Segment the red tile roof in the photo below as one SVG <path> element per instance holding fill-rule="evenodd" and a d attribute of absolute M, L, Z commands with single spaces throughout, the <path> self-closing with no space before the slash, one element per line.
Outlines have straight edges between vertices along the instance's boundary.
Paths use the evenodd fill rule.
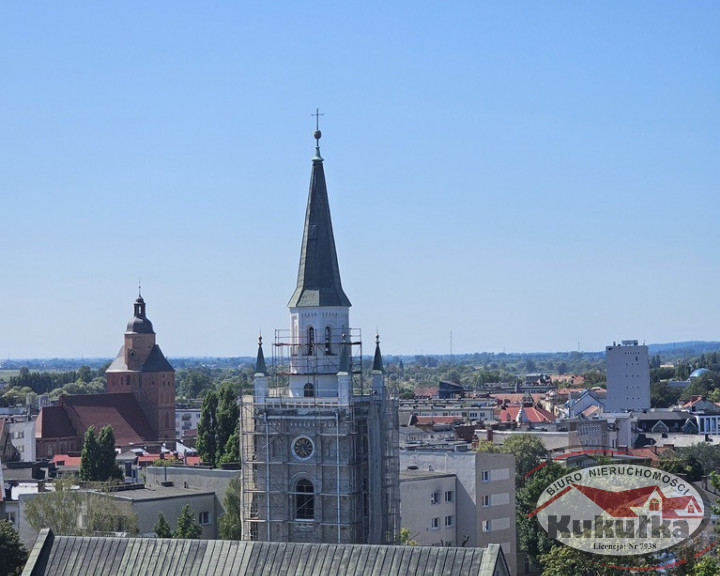
<path fill-rule="evenodd" d="M 74 467 L 80 467 L 81 461 L 81 457 L 70 456 L 61 454 L 58 454 L 53 457 L 52 462 L 59 466 Z"/>
<path fill-rule="evenodd" d="M 132 393 L 72 395 L 60 397 L 61 406 L 66 409 L 71 418 L 79 421 L 84 430 L 93 425 L 97 433 L 103 426 L 108 425 L 112 426 L 117 446 L 127 446 L 133 444 L 141 444 L 145 441 L 156 440 L 149 424 L 146 419 L 138 401 Z"/>
<path fill-rule="evenodd" d="M 36 424 L 36 438 L 65 438 L 78 436 L 78 432 L 75 429 L 65 410 L 62 406 L 46 406 L 41 409 Z"/>
<path fill-rule="evenodd" d="M 554 421 L 555 417 L 547 411 L 541 408 L 534 406 L 523 406 L 519 404 L 508 404 L 503 407 L 499 407 L 494 410 L 494 415 L 497 421 L 502 423 L 514 421 L 536 423 L 545 423 Z"/>

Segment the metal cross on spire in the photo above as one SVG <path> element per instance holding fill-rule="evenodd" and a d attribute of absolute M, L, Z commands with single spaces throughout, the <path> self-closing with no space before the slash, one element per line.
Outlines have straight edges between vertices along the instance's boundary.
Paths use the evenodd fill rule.
<path fill-rule="evenodd" d="M 323 113 L 319 113 L 319 108 L 316 108 L 316 113 L 310 115 L 313 116 L 316 118 L 316 130 L 320 131 L 319 130 L 319 117 L 324 115 Z"/>
<path fill-rule="evenodd" d="M 314 136 L 316 140 L 316 145 L 319 149 L 319 139 L 321 138 L 322 134 L 320 130 L 319 129 L 319 118 L 320 116 L 324 116 L 324 114 L 319 112 L 319 108 L 316 108 L 316 112 L 314 114 L 310 114 L 316 118 L 316 130 L 314 134 Z"/>

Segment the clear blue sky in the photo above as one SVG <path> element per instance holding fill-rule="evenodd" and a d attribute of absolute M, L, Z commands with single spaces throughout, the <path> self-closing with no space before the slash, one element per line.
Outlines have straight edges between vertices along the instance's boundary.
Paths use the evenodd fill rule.
<path fill-rule="evenodd" d="M 159 343 L 167 356 L 255 354 L 257 334 L 290 327 L 286 305 L 294 289 L 313 147 L 314 109 L 321 108 L 322 148 L 344 289 L 352 302 L 351 323 L 364 331 L 367 354 L 378 328 L 385 354 L 448 353 L 452 331 L 453 352 L 599 350 L 616 339 L 635 338 L 649 342 L 720 339 L 719 263 L 720 173 L 720 5 L 717 1 L 334 2 L 46 1 L 4 2 L 0 8 L 0 314 L 0 358 L 112 356 L 118 351 L 140 279 Z"/>

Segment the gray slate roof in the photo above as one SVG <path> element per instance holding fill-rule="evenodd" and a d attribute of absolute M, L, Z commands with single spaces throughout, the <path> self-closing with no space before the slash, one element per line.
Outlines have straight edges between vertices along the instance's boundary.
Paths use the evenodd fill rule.
<path fill-rule="evenodd" d="M 154 372 L 174 372 L 175 370 L 166 358 L 158 345 L 154 345 L 145 363 L 139 367 L 138 371 L 147 373 Z M 121 372 L 130 371 L 125 361 L 125 347 L 122 346 L 115 359 L 107 369 L 106 372 Z"/>
<path fill-rule="evenodd" d="M 200 540 L 97 538 L 60 536 L 55 537 L 46 529 L 41 531 L 22 576 L 84 576 L 108 574 L 115 576 L 244 576 L 322 576 L 413 576 L 417 575 L 468 576 L 507 576 L 508 570 L 499 545 L 490 545 L 486 548 L 467 548 L 279 543 Z"/>
<path fill-rule="evenodd" d="M 331 306 L 351 307 L 350 302 L 342 288 L 333 232 L 322 158 L 316 148 L 316 156 L 313 161 L 309 194 L 306 212 L 298 274 L 297 287 L 288 304 L 289 308 L 300 307 Z"/>

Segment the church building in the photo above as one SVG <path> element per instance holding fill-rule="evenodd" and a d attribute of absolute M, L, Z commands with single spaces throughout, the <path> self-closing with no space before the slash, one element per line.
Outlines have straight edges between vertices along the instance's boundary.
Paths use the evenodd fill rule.
<path fill-rule="evenodd" d="M 398 430 L 397 396 L 386 389 L 382 357 L 377 335 L 371 373 L 363 376 L 361 331 L 350 327 L 349 314 L 350 302 L 342 286 L 332 226 L 324 169 L 319 147 L 321 132 L 317 130 L 296 287 L 289 301 L 290 330 L 277 330 L 272 345 L 272 365 L 269 371 L 260 338 L 256 363 L 254 396 L 243 400 L 241 415 L 242 501 L 243 540 L 349 544 L 391 544 L 399 541 Z"/>
<path fill-rule="evenodd" d="M 115 359 L 106 371 L 107 383 L 107 394 L 62 395 L 57 405 L 42 407 L 36 425 L 36 446 L 38 458 L 51 458 L 55 455 L 81 450 L 86 430 L 93 425 L 97 434 L 103 426 L 112 425 L 117 447 L 125 450 L 135 446 L 167 444 L 169 448 L 175 440 L 175 372 L 156 343 L 156 335 L 145 311 L 146 303 L 139 294 L 134 304 L 134 312 L 124 335 L 124 343 Z"/>

